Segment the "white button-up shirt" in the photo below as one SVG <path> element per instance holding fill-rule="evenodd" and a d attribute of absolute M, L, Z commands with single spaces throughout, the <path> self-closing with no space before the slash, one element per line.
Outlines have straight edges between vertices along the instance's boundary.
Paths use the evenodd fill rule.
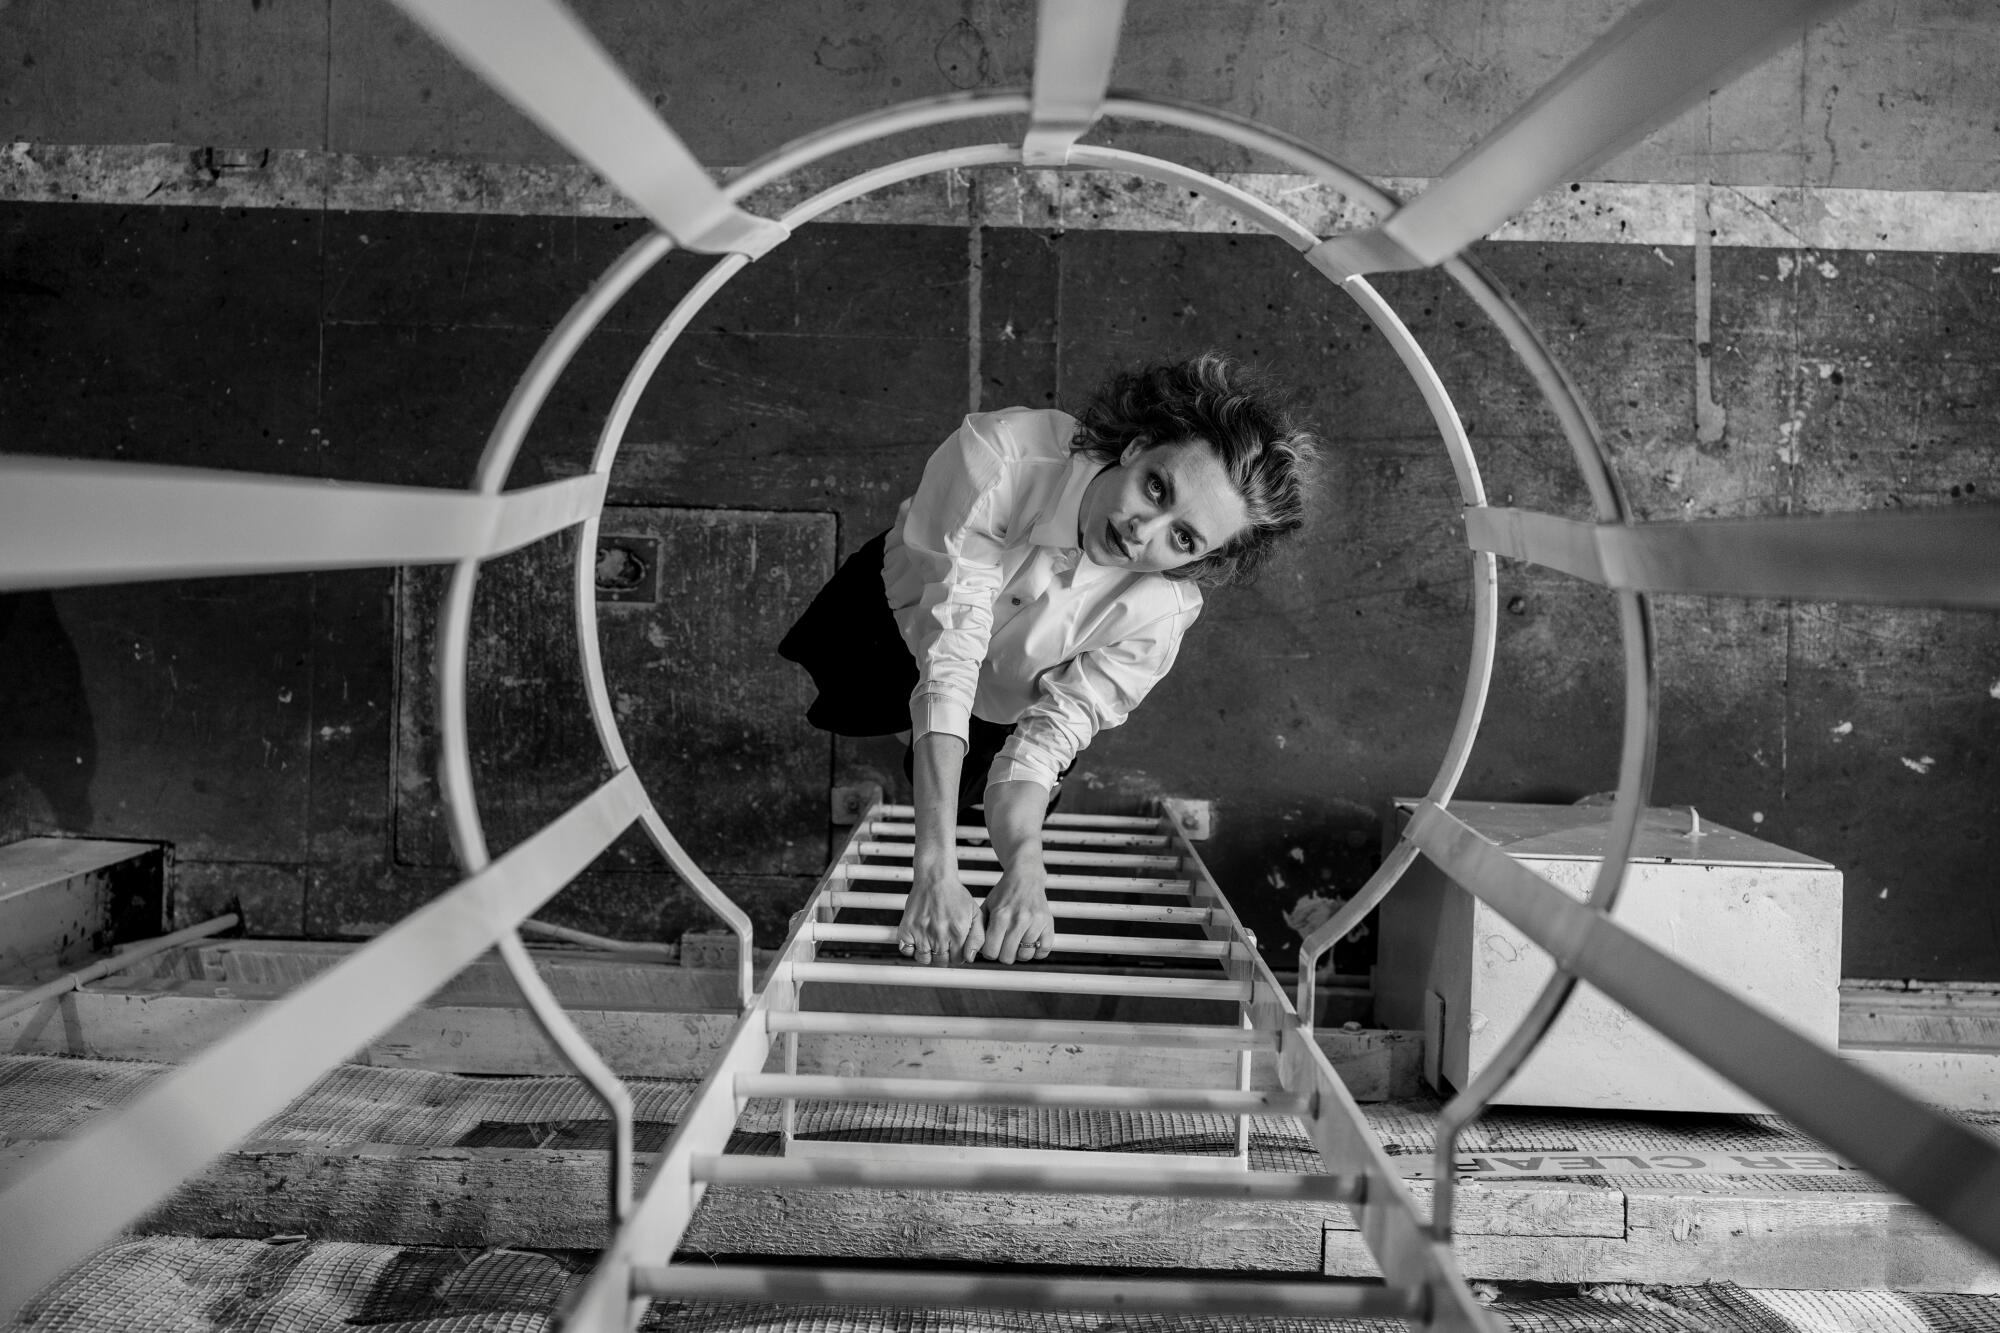
<path fill-rule="evenodd" d="M 1077 422 L 1059 411 L 1016 408 L 971 415 L 931 456 L 915 495 L 904 501 L 885 541 L 884 580 L 888 601 L 920 672 L 911 703 L 913 738 L 935 731 L 966 737 L 968 714 L 1018 727 L 989 770 L 988 783 L 1025 779 L 1048 788 L 1098 731 L 1120 724 L 1171 667 L 1185 632 L 1199 614 L 1202 597 L 1195 583 L 1095 565 L 1078 548 L 1078 514 L 1085 487 L 1104 464 L 1069 448 Z"/>

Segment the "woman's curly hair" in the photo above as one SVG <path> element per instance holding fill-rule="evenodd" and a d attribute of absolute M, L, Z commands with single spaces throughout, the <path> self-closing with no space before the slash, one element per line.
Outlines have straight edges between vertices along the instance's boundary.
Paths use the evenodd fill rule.
<path fill-rule="evenodd" d="M 1304 523 L 1305 494 L 1319 457 L 1316 438 L 1287 412 L 1279 393 L 1264 376 L 1213 350 L 1177 363 L 1161 364 L 1115 374 L 1099 389 L 1082 413 L 1070 448 L 1109 465 L 1136 439 L 1145 448 L 1194 439 L 1209 443 L 1244 502 L 1249 517 L 1245 530 L 1225 546 L 1165 576 L 1212 586 L 1250 581 L 1280 538 L 1299 529 Z"/>

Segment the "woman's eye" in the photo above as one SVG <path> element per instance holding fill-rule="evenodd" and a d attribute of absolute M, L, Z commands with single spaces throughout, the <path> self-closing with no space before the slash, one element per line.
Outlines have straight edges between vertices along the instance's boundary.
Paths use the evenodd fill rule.
<path fill-rule="evenodd" d="M 1176 530 L 1174 535 L 1177 548 L 1184 553 L 1190 553 L 1194 547 L 1193 539 L 1184 531 Z"/>
<path fill-rule="evenodd" d="M 1148 477 L 1146 481 L 1146 494 L 1151 499 L 1158 500 L 1163 493 L 1163 486 L 1157 477 Z"/>

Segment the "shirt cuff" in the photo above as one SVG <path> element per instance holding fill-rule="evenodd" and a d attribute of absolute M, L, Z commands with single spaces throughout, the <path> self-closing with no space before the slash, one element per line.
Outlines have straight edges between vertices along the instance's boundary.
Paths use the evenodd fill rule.
<path fill-rule="evenodd" d="M 912 697 L 911 707 L 912 741 L 932 732 L 940 732 L 963 739 L 968 738 L 970 710 L 966 704 L 943 695 L 934 693 L 923 693 Z"/>

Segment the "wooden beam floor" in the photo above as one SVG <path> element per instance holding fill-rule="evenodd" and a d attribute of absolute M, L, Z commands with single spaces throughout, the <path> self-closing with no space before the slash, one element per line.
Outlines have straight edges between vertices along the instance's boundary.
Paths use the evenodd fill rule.
<path fill-rule="evenodd" d="M 1469 1278 L 1573 1283 L 1735 1281 L 1747 1286 L 2000 1293 L 2000 1273 L 1914 1209 L 1856 1174 L 1806 1170 L 1817 1150 L 1771 1117 L 1554 1115 L 1500 1108 L 1467 1135 L 1466 1155 L 1526 1169 L 1590 1168 L 1573 1176 L 1469 1181 L 1460 1192 L 1458 1249 Z M 604 1124 L 585 1090 L 567 1078 L 478 1078 L 432 1071 L 344 1066 L 175 1196 L 138 1228 L 149 1233 L 252 1237 L 288 1234 L 382 1244 L 581 1249 L 603 1243 Z M 1029 1196 L 717 1186 L 709 1191 L 682 1252 L 693 1257 L 805 1256 L 1367 1275 L 1372 1265 L 1343 1208 L 1319 1204 Z M 1222 1118 L 1108 1113 L 1029 1115 L 998 1108 L 855 1107 L 802 1104 L 798 1131 L 803 1139 L 981 1143 L 1123 1151 L 1229 1151 L 1233 1135 Z M 6 1056 L 0 1072 L 0 1173 L 136 1090 L 167 1066 L 61 1057 Z M 1364 1107 L 1381 1140 L 1423 1174 L 1437 1102 L 1426 1097 Z M 636 1080 L 640 1147 L 662 1144 L 693 1086 L 689 1080 Z M 1252 1137 L 1252 1168 L 1295 1169 L 1316 1159 L 1292 1121 L 1263 1120 Z M 776 1105 L 747 1116 L 731 1152 L 775 1152 Z M 1636 1170 L 1709 1159 L 1712 1171 Z M 1420 1205 L 1428 1201 L 1427 1181 L 1411 1180 Z"/>
<path fill-rule="evenodd" d="M 146 1233 L 251 1237 L 290 1233 L 374 1244 L 585 1249 L 603 1244 L 604 1126 L 595 1103 L 558 1065 L 496 964 L 477 963 L 143 1222 Z M 1495 1281 L 1666 1283 L 1730 1280 L 1752 1287 L 2000 1293 L 2000 1274 L 1912 1207 L 1857 1174 L 1813 1167 L 1824 1155 L 1771 1116 L 1606 1116 L 1498 1107 L 1462 1143 L 1458 1252 L 1468 1278 Z M 718 1186 L 709 1192 L 683 1253 L 719 1257 L 828 1256 L 1366 1275 L 1373 1266 L 1344 1209 L 1331 1205 L 1122 1198 L 1102 1199 Z M 350 945 L 231 940 L 189 948 L 0 1024 L 0 1174 L 352 951 Z M 638 1096 L 640 1148 L 657 1148 L 733 1023 L 730 970 L 682 967 L 659 956 L 537 949 L 542 974 Z M 1144 1084 L 1156 1070 L 1156 1055 L 1141 1050 L 820 1035 L 801 1040 L 800 1072 Z M 1416 1034 L 1332 1029 L 1317 1034 L 1391 1153 L 1407 1160 L 1414 1194 L 1425 1205 L 1436 1101 L 1419 1087 Z M 1898 1059 L 2000 1057 L 1994 996 L 1968 988 L 1941 997 L 1871 982 L 1845 994 L 1843 1030 Z M 1097 1115 L 1065 1132 L 1000 1111 L 957 1112 L 949 1131 L 987 1142 L 1131 1152 L 1177 1148 L 1208 1133 L 1227 1152 L 1227 1122 Z M 1097 997 L 905 990 L 844 998 L 847 1007 L 996 1016 L 1202 1021 L 1184 1002 L 1119 1000 L 1115 1015 Z M 943 1139 L 937 1108 L 806 1109 L 805 1137 Z M 1318 1160 L 1291 1121 L 1260 1121 L 1252 1161 L 1275 1170 Z M 1189 1082 L 1226 1077 L 1228 1051 L 1177 1054 Z M 1976 1100 L 1960 1114 L 1977 1124 L 2000 1124 L 2000 1114 Z M 770 1151 L 755 1132 L 740 1134 L 732 1152 Z"/>

